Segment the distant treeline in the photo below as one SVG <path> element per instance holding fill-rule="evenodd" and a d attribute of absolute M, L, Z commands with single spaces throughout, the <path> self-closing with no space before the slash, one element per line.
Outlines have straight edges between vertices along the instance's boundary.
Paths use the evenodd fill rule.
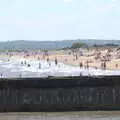
<path fill-rule="evenodd" d="M 115 46 L 116 47 L 120 45 L 116 44 L 110 43 L 112 44 L 107 44 L 99 45 L 95 44 L 92 46 L 96 47 L 107 46 L 113 46 L 114 47 Z"/>
<path fill-rule="evenodd" d="M 84 43 L 76 42 L 72 44 L 71 47 L 67 47 L 63 48 L 63 50 L 70 49 L 84 48 L 87 48 L 91 46 L 88 45 Z M 118 47 L 120 45 L 114 44 L 105 44 L 97 45 L 95 44 L 92 46 L 91 47 Z"/>
<path fill-rule="evenodd" d="M 91 40 L 87 39 L 89 40 L 83 40 L 79 39 L 77 40 L 69 40 L 53 41 L 30 41 L 20 40 L 12 41 L 0 42 L 0 51 L 11 50 L 11 51 L 18 50 L 56 50 L 60 49 L 73 48 L 73 49 L 75 48 L 91 46 L 98 46 L 105 45 L 112 46 L 116 46 L 120 45 L 120 41 L 118 40 L 113 41 L 115 40 Z"/>

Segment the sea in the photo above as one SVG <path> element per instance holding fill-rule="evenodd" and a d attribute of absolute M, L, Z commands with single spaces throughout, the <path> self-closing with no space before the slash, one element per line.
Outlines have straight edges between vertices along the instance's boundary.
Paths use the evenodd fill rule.
<path fill-rule="evenodd" d="M 118 70 L 106 70 L 91 68 L 88 69 L 84 68 L 79 68 L 79 66 L 66 65 L 66 64 L 58 62 L 57 66 L 54 61 L 50 61 L 48 64 L 48 62 L 43 60 L 39 61 L 32 60 L 20 59 L 13 59 L 7 58 L 3 59 L 4 58 L 0 59 L 0 77 L 5 78 L 14 78 L 12 77 L 19 78 L 36 77 L 40 77 L 57 76 L 80 76 L 80 75 L 84 76 L 88 76 L 105 75 L 120 75 L 120 71 Z M 26 60 L 26 65 L 25 63 Z"/>

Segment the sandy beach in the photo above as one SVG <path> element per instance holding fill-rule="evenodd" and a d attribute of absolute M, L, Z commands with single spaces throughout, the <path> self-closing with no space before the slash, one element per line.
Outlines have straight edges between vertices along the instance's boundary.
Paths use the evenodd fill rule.
<path fill-rule="evenodd" d="M 0 58 L 1 62 L 0 65 L 2 69 L 0 75 L 6 77 L 32 77 L 38 77 L 57 76 L 74 76 L 87 75 L 85 76 L 94 75 L 120 75 L 120 59 L 115 48 L 111 51 L 113 52 L 108 52 L 108 49 L 105 49 L 99 50 L 99 52 L 94 49 L 89 50 L 85 49 L 83 49 L 80 51 L 74 52 L 70 50 L 46 51 L 48 52 L 42 51 L 30 51 L 24 52 L 26 51 L 16 52 L 11 52 L 2 53 L 0 54 Z M 101 66 L 104 62 L 105 66 Z M 108 53 L 110 54 L 108 57 Z"/>
<path fill-rule="evenodd" d="M 120 70 L 120 58 L 118 52 L 120 52 L 115 49 L 117 48 L 115 48 L 111 50 L 113 51 L 111 52 L 109 52 L 109 49 L 105 49 L 97 51 L 94 49 L 90 50 L 86 50 L 86 49 L 82 51 L 82 54 L 84 55 L 80 55 L 80 51 L 78 51 L 75 53 L 74 53 L 70 50 L 65 50 L 67 51 L 62 50 L 56 51 L 48 51 L 48 55 L 43 55 L 46 53 L 42 52 L 34 53 L 36 52 L 30 53 L 26 53 L 28 54 L 22 53 L 17 53 L 13 56 L 11 57 L 14 58 L 24 58 L 34 60 L 45 60 L 49 59 L 49 61 L 55 61 L 56 58 L 58 62 L 60 62 L 71 65 L 75 66 L 79 66 L 81 62 L 85 68 L 86 65 L 87 67 L 87 61 L 89 66 L 90 67 L 101 68 L 101 65 L 102 61 L 106 61 L 106 69 L 111 70 Z M 99 55 L 100 54 L 102 55 Z"/>

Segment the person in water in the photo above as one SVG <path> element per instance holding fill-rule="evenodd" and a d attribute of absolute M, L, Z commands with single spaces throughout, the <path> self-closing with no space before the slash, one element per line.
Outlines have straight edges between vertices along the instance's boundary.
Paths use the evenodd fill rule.
<path fill-rule="evenodd" d="M 28 64 L 28 68 L 29 67 L 32 65 Z"/>
<path fill-rule="evenodd" d="M 87 59 L 86 63 L 86 67 L 88 70 L 89 66 L 89 63 Z"/>
<path fill-rule="evenodd" d="M 82 62 L 81 61 L 79 65 L 81 69 L 83 66 Z"/>
<path fill-rule="evenodd" d="M 1 78 L 3 75 L 3 73 L 1 73 Z"/>
<path fill-rule="evenodd" d="M 39 63 L 39 69 L 41 69 L 41 63 Z"/>
<path fill-rule="evenodd" d="M 50 68 L 51 64 L 49 61 L 49 66 Z"/>
<path fill-rule="evenodd" d="M 23 65 L 23 61 L 21 61 L 21 65 Z"/>
<path fill-rule="evenodd" d="M 22 76 L 20 73 L 19 77 L 21 78 Z"/>
<path fill-rule="evenodd" d="M 26 61 L 24 61 L 25 66 L 26 65 Z"/>
<path fill-rule="evenodd" d="M 49 58 L 47 58 L 47 62 L 49 62 Z"/>
<path fill-rule="evenodd" d="M 55 65 L 57 65 L 58 61 L 57 62 L 57 58 L 55 58 Z"/>
<path fill-rule="evenodd" d="M 80 76 L 82 76 L 82 73 L 80 71 Z"/>

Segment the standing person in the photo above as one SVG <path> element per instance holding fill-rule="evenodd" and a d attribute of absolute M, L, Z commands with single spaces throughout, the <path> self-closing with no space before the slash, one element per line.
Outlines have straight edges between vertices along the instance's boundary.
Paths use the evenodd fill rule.
<path fill-rule="evenodd" d="M 30 67 L 32 65 L 28 64 L 27 66 Z"/>
<path fill-rule="evenodd" d="M 38 56 L 37 60 L 40 60 L 40 57 Z"/>
<path fill-rule="evenodd" d="M 106 68 L 106 62 L 104 60 L 103 67 L 105 71 Z"/>
<path fill-rule="evenodd" d="M 49 62 L 49 58 L 47 58 L 47 62 Z"/>
<path fill-rule="evenodd" d="M 88 69 L 89 68 L 88 59 L 86 62 L 86 68 Z"/>
<path fill-rule="evenodd" d="M 51 64 L 49 61 L 49 66 L 50 68 Z"/>
<path fill-rule="evenodd" d="M 83 66 L 82 62 L 81 61 L 79 65 L 81 69 Z"/>
<path fill-rule="evenodd" d="M 23 65 L 23 61 L 21 61 L 21 65 Z"/>
<path fill-rule="evenodd" d="M 41 69 L 41 63 L 39 63 L 39 69 Z"/>
<path fill-rule="evenodd" d="M 78 60 L 78 55 L 76 53 L 75 58 L 76 56 L 76 60 Z"/>
<path fill-rule="evenodd" d="M 118 64 L 116 64 L 116 68 L 118 68 Z"/>
<path fill-rule="evenodd" d="M 26 65 L 26 61 L 24 61 L 25 66 Z"/>
<path fill-rule="evenodd" d="M 103 69 L 103 62 L 101 60 L 101 69 Z"/>
<path fill-rule="evenodd" d="M 82 76 L 82 73 L 80 71 L 80 76 Z"/>
<path fill-rule="evenodd" d="M 2 72 L 1 75 L 1 79 L 3 75 L 3 74 Z"/>
<path fill-rule="evenodd" d="M 57 62 L 57 58 L 55 58 L 55 65 L 57 65 L 58 61 Z"/>
<path fill-rule="evenodd" d="M 21 72 L 19 76 L 21 78 L 22 77 Z"/>
<path fill-rule="evenodd" d="M 47 61 L 47 62 L 50 68 L 51 64 L 48 56 Z"/>

